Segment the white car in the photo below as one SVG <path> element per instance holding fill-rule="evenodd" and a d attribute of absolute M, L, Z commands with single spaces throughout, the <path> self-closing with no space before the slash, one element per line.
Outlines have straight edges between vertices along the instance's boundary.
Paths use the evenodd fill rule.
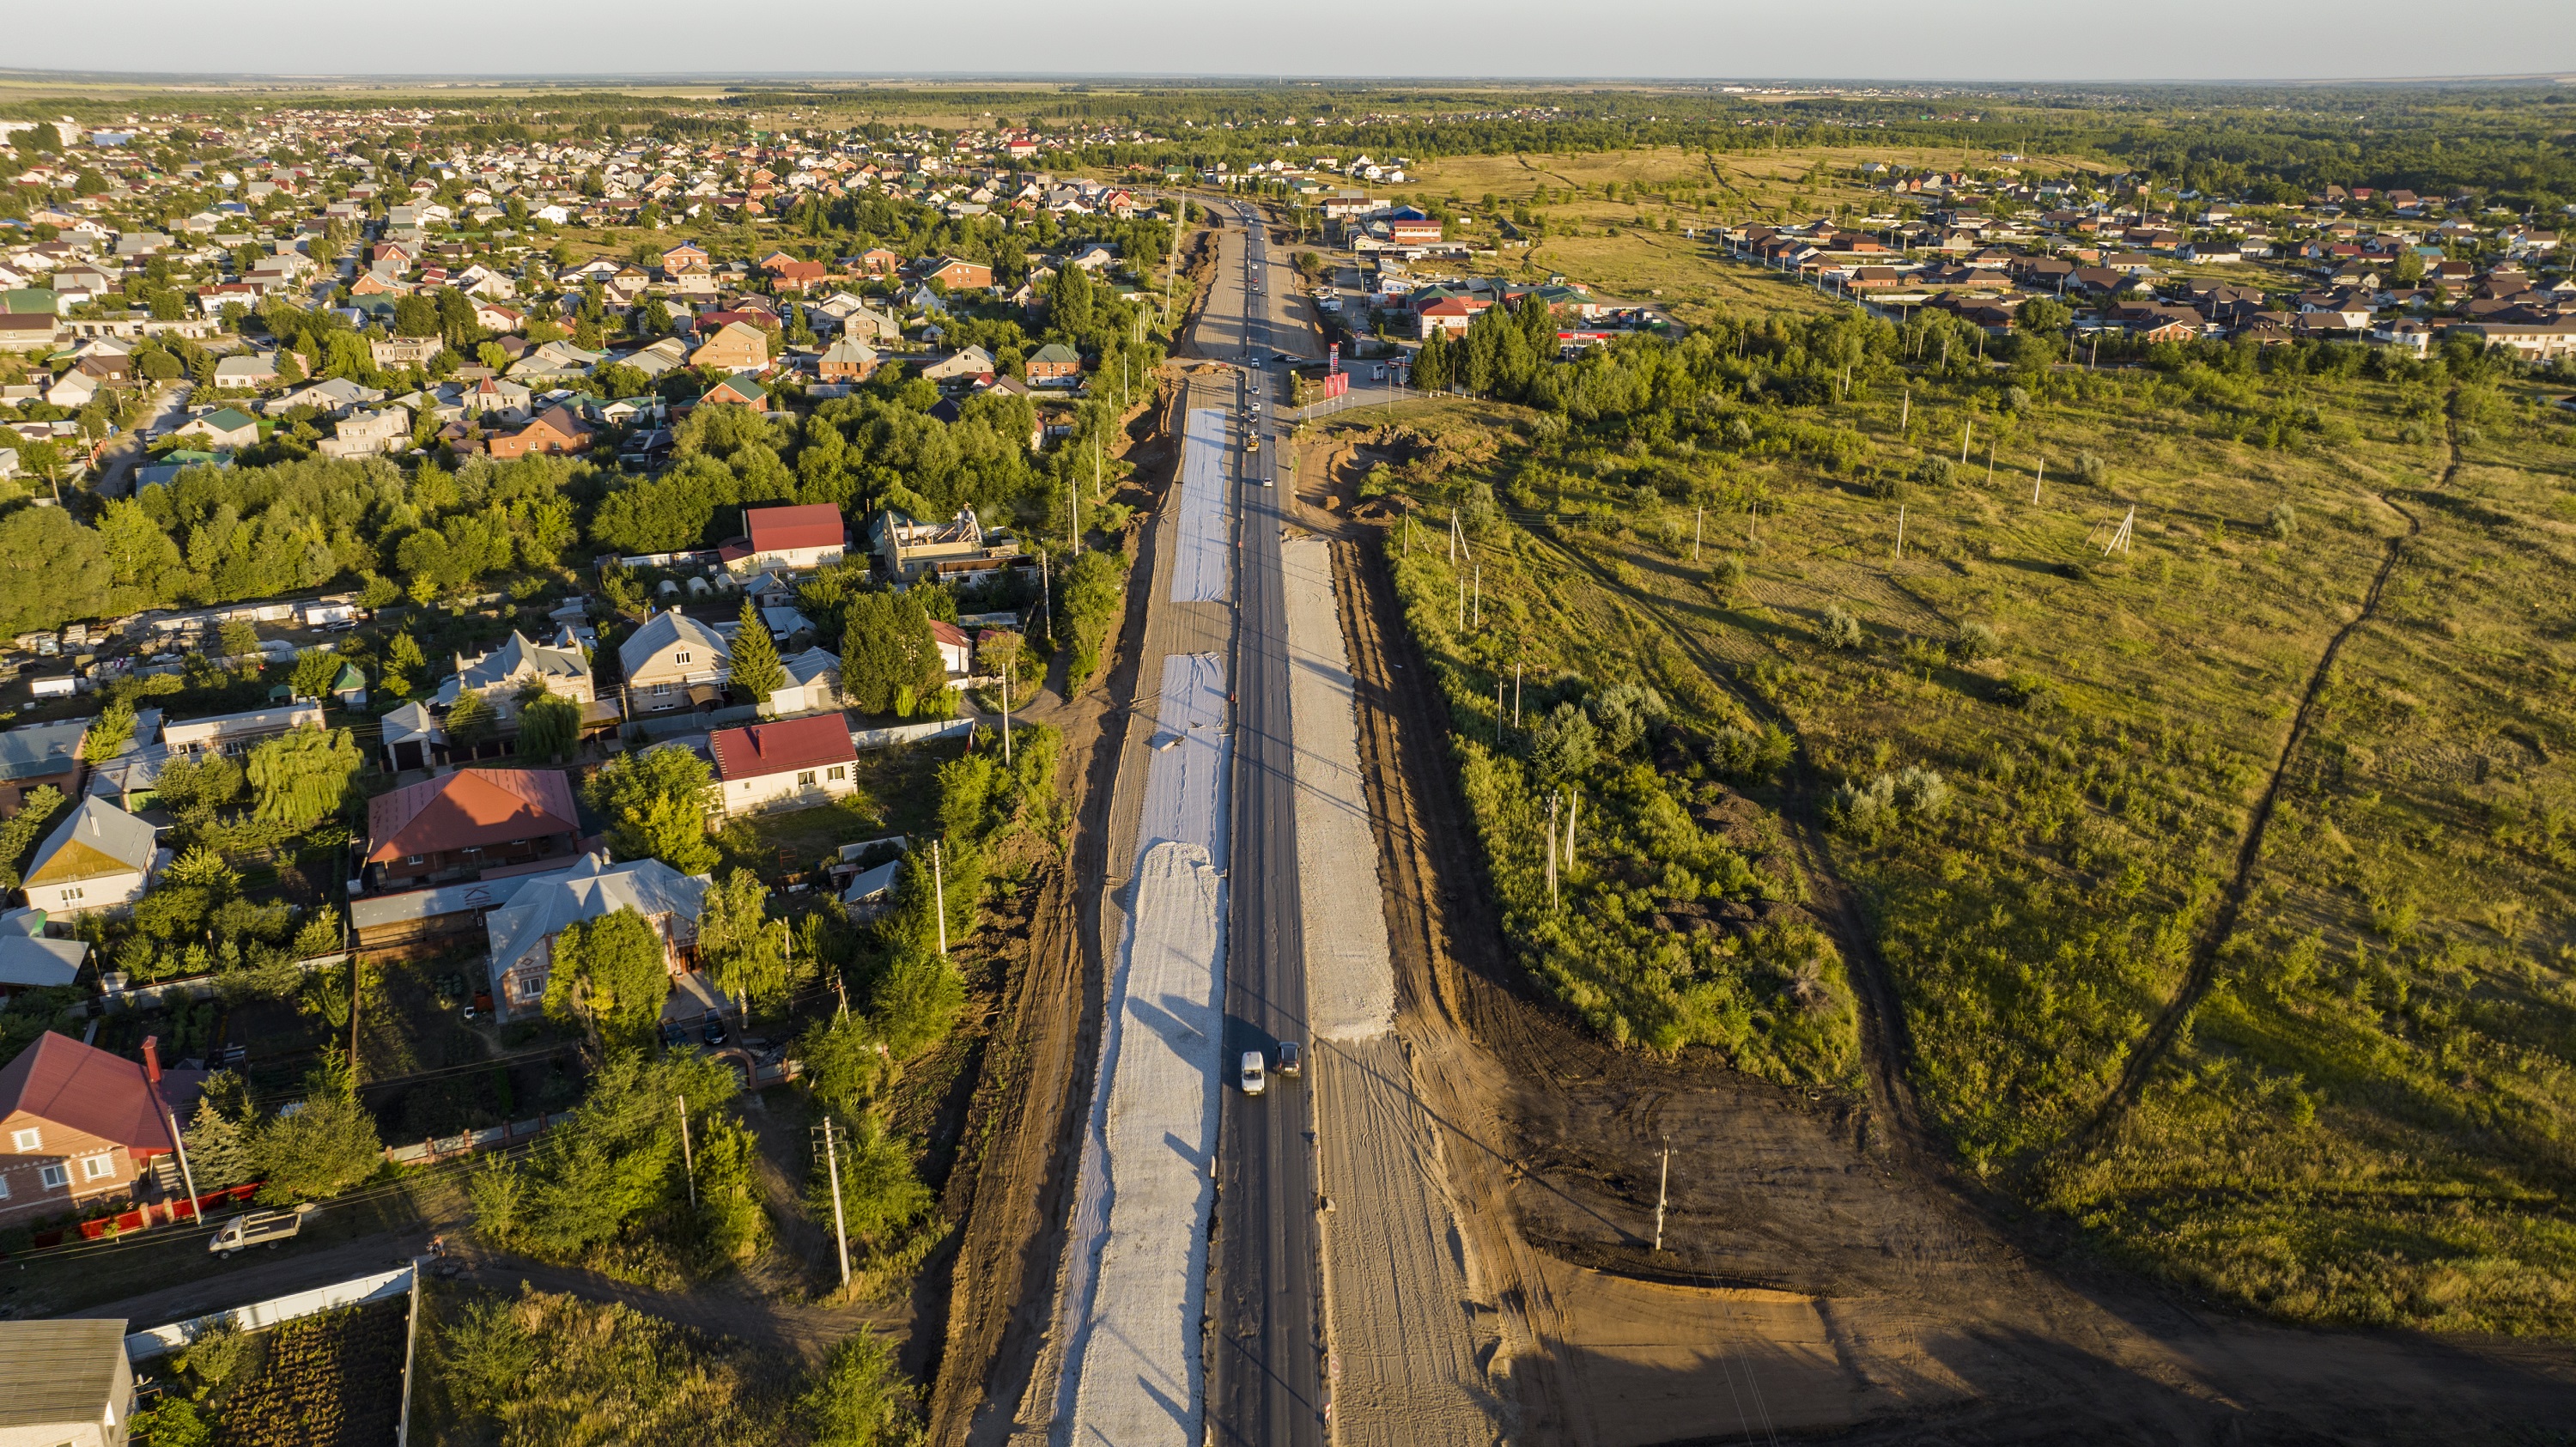
<path fill-rule="evenodd" d="M 1239 1082 L 1244 1095 L 1257 1096 L 1262 1094 L 1266 1088 L 1265 1063 L 1262 1052 L 1256 1049 L 1244 1052 L 1240 1065 Z"/>

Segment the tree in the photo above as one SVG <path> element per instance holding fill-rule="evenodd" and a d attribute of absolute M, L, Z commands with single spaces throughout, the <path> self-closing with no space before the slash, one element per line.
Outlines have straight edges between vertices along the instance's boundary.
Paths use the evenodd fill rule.
<path fill-rule="evenodd" d="M 548 1016 L 565 1022 L 586 1017 L 611 1036 L 639 1040 L 653 1027 L 669 989 L 665 947 L 661 936 L 643 915 L 628 907 L 568 927 L 555 938 L 543 1006 Z"/>
<path fill-rule="evenodd" d="M 578 741 L 583 711 L 576 701 L 538 689 L 535 696 L 521 702 L 519 752 L 524 757 L 557 760 L 569 755 Z"/>
<path fill-rule="evenodd" d="M 406 337 L 433 337 L 441 334 L 441 320 L 437 305 L 427 297 L 416 294 L 409 294 L 396 298 L 392 330 L 395 335 Z"/>
<path fill-rule="evenodd" d="M 741 607 L 738 629 L 733 638 L 730 659 L 729 687 L 733 692 L 746 697 L 765 714 L 771 710 L 771 695 L 789 681 L 759 608 L 747 597 Z"/>
<path fill-rule="evenodd" d="M 263 1203 L 314 1200 L 336 1195 L 374 1174 L 384 1164 L 383 1145 L 377 1126 L 357 1098 L 354 1079 L 341 1052 L 331 1050 L 308 1078 L 305 1097 L 259 1129 L 254 1154 L 266 1182 L 258 1196 Z"/>
<path fill-rule="evenodd" d="M 218 631 L 219 645 L 225 658 L 246 678 L 256 677 L 264 664 L 264 658 L 254 625 L 247 620 L 236 618 L 221 625 Z"/>
<path fill-rule="evenodd" d="M 872 1113 L 845 1123 L 835 1151 L 840 1176 L 840 1216 L 850 1235 L 878 1248 L 888 1244 L 886 1238 L 928 1210 L 934 1197 L 916 1173 L 909 1148 Z M 813 1178 L 807 1194 L 807 1207 L 823 1222 L 833 1221 L 834 1203 L 824 1153 L 816 1151 Z"/>
<path fill-rule="evenodd" d="M 910 1388 L 899 1370 L 891 1342 L 864 1327 L 859 1333 L 835 1345 L 820 1372 L 797 1400 L 796 1415 L 809 1429 L 814 1447 L 872 1447 L 907 1440 L 904 1430 L 912 1408 Z"/>
<path fill-rule="evenodd" d="M 317 648 L 303 652 L 297 656 L 290 675 L 290 688 L 292 697 L 317 701 L 327 698 L 341 668 L 342 660 L 336 653 Z"/>
<path fill-rule="evenodd" d="M 261 742 L 252 750 L 244 772 L 257 797 L 256 817 L 301 826 L 338 812 L 345 800 L 363 759 L 348 729 L 296 728 Z"/>
<path fill-rule="evenodd" d="M 589 802 L 612 822 L 608 840 L 620 859 L 657 858 L 686 874 L 704 873 L 717 863 L 717 851 L 705 840 L 705 809 L 714 782 L 707 764 L 693 752 L 682 748 L 659 748 L 620 756 L 596 773 L 585 788 Z"/>
<path fill-rule="evenodd" d="M 52 628 L 72 619 L 97 616 L 104 611 L 113 575 L 100 534 L 73 521 L 66 509 L 57 507 L 22 507 L 0 519 L 0 635 Z"/>
<path fill-rule="evenodd" d="M 927 945 L 906 941 L 896 952 L 876 986 L 869 1006 L 869 1021 L 897 1061 L 908 1059 L 946 1036 L 964 1002 L 964 981 L 950 961 Z"/>
<path fill-rule="evenodd" d="M 698 926 L 698 949 L 720 989 L 735 999 L 746 1021 L 753 996 L 774 999 L 784 994 L 787 982 L 789 939 L 787 923 L 769 919 L 766 907 L 767 888 L 752 870 L 736 867 L 726 879 L 711 886 L 705 895 Z"/>
<path fill-rule="evenodd" d="M 37 786 L 23 797 L 18 812 L 6 821 L 0 821 L 0 893 L 17 888 L 21 879 L 17 866 L 43 837 L 55 814 L 64 805 L 64 795 L 50 784 Z"/>
<path fill-rule="evenodd" d="M 94 762 L 115 757 L 132 741 L 136 724 L 136 706 L 130 697 L 113 697 L 86 731 L 81 746 L 81 754 L 84 759 Z"/>
<path fill-rule="evenodd" d="M 492 737 L 499 727 L 496 711 L 479 690 L 460 689 L 457 700 L 441 723 L 452 750 L 470 753 Z"/>
<path fill-rule="evenodd" d="M 206 1079 L 197 1109 L 182 1137 L 197 1190 L 210 1193 L 253 1179 L 260 1169 L 256 1152 L 259 1124 L 247 1081 L 236 1072 L 224 1069 Z"/>

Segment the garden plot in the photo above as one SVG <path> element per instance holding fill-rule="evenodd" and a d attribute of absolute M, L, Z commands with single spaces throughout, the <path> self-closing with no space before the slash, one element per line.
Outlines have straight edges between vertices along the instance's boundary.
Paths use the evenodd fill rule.
<path fill-rule="evenodd" d="M 1360 773 L 1353 681 L 1335 611 L 1329 542 L 1304 538 L 1282 546 L 1308 1007 L 1315 1038 L 1316 1121 L 1325 1193 L 1335 1201 L 1324 1230 L 1328 1331 L 1333 1353 L 1338 1440 L 1346 1444 L 1419 1443 L 1481 1447 L 1499 1436 L 1499 1414 L 1479 1363 L 1495 1340 L 1490 1328 L 1480 1334 L 1465 1305 L 1475 1297 L 1460 1229 L 1449 1200 L 1431 1120 L 1415 1093 L 1406 1052 L 1394 1033 L 1393 969 L 1384 914 L 1370 904 L 1381 897 L 1376 848 Z"/>
<path fill-rule="evenodd" d="M 1061 1309 L 1065 1364 L 1058 1391 L 1056 1442 L 1193 1443 L 1203 1411 L 1202 1316 L 1222 1040 L 1223 872 L 1224 671 L 1212 654 L 1166 657 L 1153 757 L 1148 769 L 1128 940 L 1109 980 L 1098 1092 L 1085 1137 Z"/>
<path fill-rule="evenodd" d="M 1171 576 L 1172 602 L 1216 602 L 1230 598 L 1229 570 L 1231 494 L 1228 484 L 1229 432 L 1228 413 L 1218 408 L 1193 408 L 1187 413 L 1181 469 L 1176 548 Z"/>

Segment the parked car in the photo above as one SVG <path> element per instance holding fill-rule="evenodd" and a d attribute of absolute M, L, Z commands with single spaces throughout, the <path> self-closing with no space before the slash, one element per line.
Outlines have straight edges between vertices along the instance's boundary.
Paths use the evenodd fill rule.
<path fill-rule="evenodd" d="M 1244 1052 L 1240 1065 L 1239 1082 L 1244 1095 L 1257 1096 L 1262 1094 L 1266 1088 L 1265 1065 L 1262 1052 L 1258 1050 Z"/>
<path fill-rule="evenodd" d="M 701 1037 L 705 1044 L 711 1047 L 722 1046 L 728 1037 L 720 1014 L 712 1011 L 703 1016 L 701 1024 Z"/>
<path fill-rule="evenodd" d="M 677 1019 L 664 1019 L 662 1029 L 663 1041 L 667 1049 L 676 1050 L 684 1047 L 688 1042 L 688 1036 L 685 1024 Z"/>
<path fill-rule="evenodd" d="M 1278 1047 L 1277 1073 L 1283 1077 L 1296 1077 L 1302 1075 L 1302 1050 L 1298 1042 L 1289 1041 L 1280 1043 Z"/>
<path fill-rule="evenodd" d="M 229 1255 L 252 1245 L 271 1243 L 296 1236 L 306 1218 L 320 1208 L 308 1201 L 290 1210 L 249 1213 L 227 1222 L 209 1242 L 209 1253 Z"/>

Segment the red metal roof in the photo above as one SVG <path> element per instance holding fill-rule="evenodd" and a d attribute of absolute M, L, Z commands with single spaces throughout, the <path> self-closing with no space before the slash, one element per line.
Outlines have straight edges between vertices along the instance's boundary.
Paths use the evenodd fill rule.
<path fill-rule="evenodd" d="M 746 522 L 752 551 L 765 553 L 795 549 L 840 547 L 845 545 L 845 522 L 839 509 L 829 504 L 748 509 Z"/>
<path fill-rule="evenodd" d="M 0 1122 L 22 1113 L 44 1122 L 124 1145 L 140 1157 L 171 1150 L 169 1130 L 147 1084 L 143 1065 L 49 1031 L 0 1070 Z"/>
<path fill-rule="evenodd" d="M 856 755 L 846 720 L 840 713 L 826 713 L 713 733 L 709 743 L 719 779 L 731 781 L 854 761 Z"/>
<path fill-rule="evenodd" d="M 394 790 L 369 802 L 370 863 L 578 832 L 577 816 L 567 776 L 559 770 L 469 769 Z"/>

